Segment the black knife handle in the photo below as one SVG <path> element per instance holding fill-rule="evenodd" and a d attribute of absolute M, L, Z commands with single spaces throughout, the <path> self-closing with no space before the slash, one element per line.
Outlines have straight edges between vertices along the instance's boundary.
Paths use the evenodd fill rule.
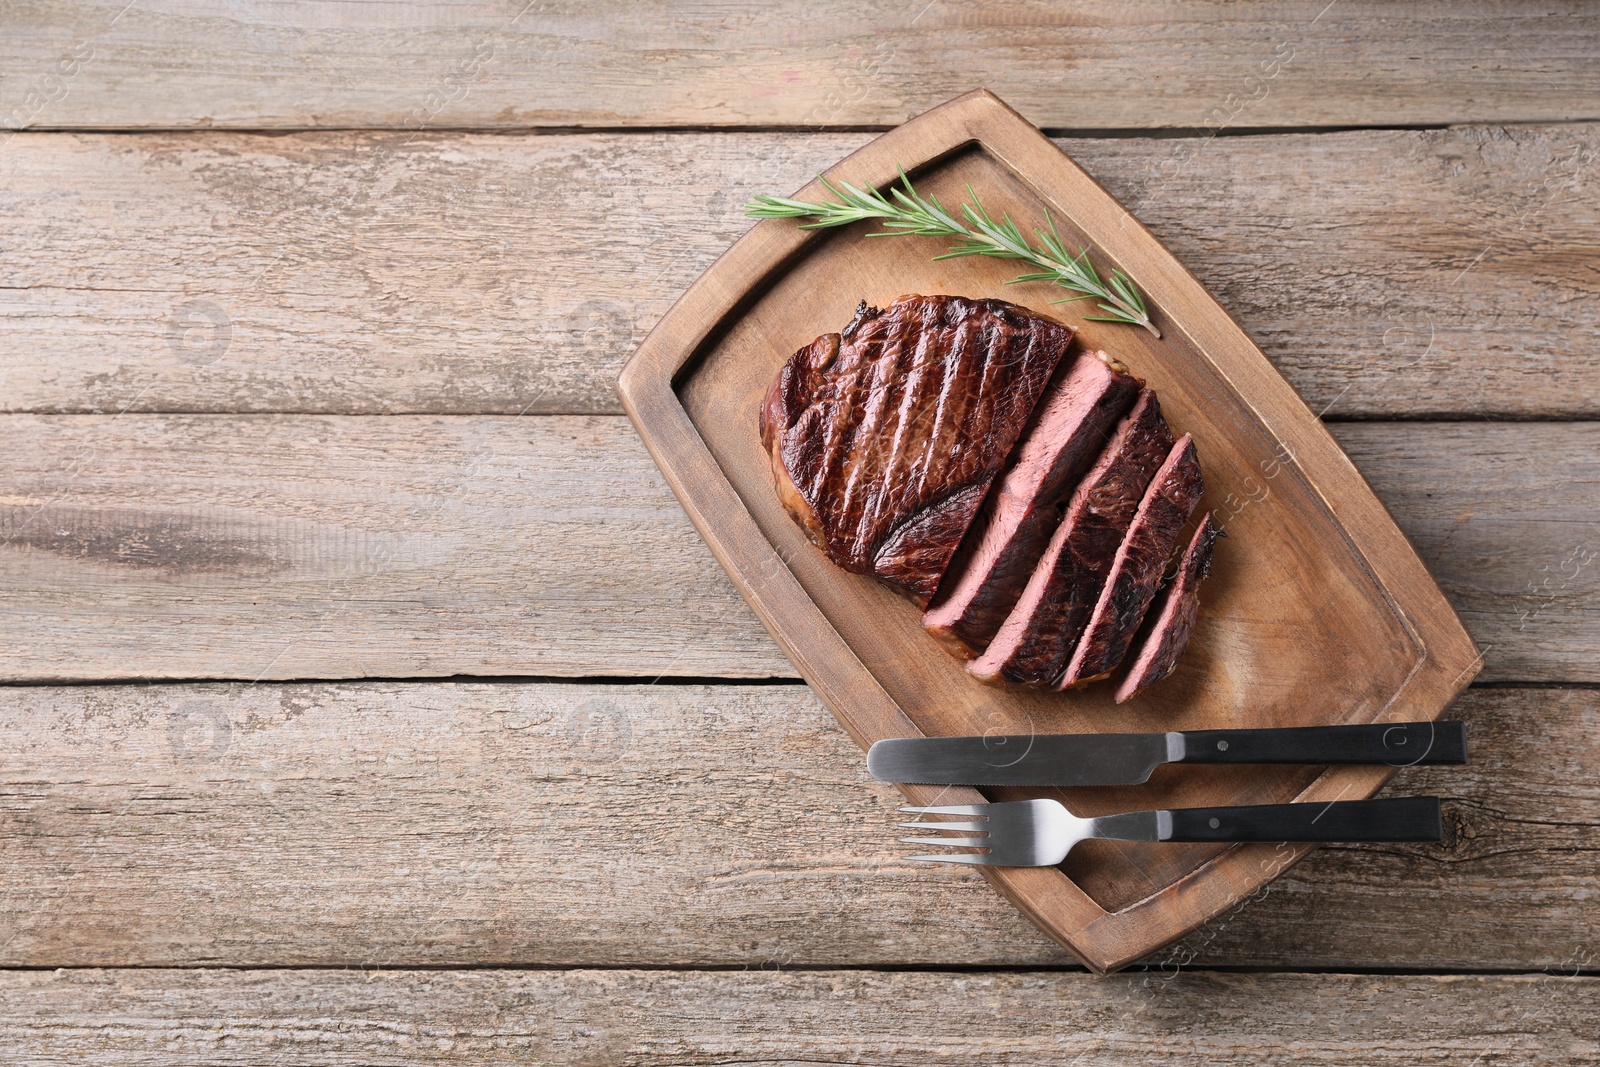
<path fill-rule="evenodd" d="M 1465 725 L 1458 721 L 1438 721 L 1257 729 L 1184 731 L 1185 753 L 1181 763 L 1209 763 L 1389 764 L 1397 767 L 1424 764 L 1464 764 L 1467 758 Z"/>
<path fill-rule="evenodd" d="M 1171 809 L 1171 832 L 1161 840 L 1184 842 L 1319 842 L 1442 841 L 1443 831 L 1440 803 L 1437 797 L 1409 797 L 1392 799 L 1255 806 Z"/>

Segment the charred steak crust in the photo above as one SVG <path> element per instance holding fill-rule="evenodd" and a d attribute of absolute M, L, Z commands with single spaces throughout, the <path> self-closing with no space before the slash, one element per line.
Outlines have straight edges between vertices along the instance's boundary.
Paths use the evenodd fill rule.
<path fill-rule="evenodd" d="M 1180 560 L 1175 578 L 1161 594 L 1151 611 L 1152 621 L 1133 657 L 1132 666 L 1114 694 L 1117 704 L 1126 701 L 1172 673 L 1192 636 L 1198 617 L 1200 584 L 1209 576 L 1218 530 L 1209 511 L 1201 520 Z"/>
<path fill-rule="evenodd" d="M 987 647 L 1021 594 L 1061 519 L 1062 509 L 1082 475 L 1104 449 L 1113 426 L 1135 400 L 1142 383 L 1104 352 L 1085 352 L 1062 364 L 1039 405 L 1008 470 L 996 483 L 983 514 L 973 525 L 961 552 L 947 572 L 935 602 L 923 618 L 924 626 L 951 650 L 968 659 Z"/>
<path fill-rule="evenodd" d="M 1173 445 L 1173 436 L 1161 414 L 1159 402 L 1153 392 L 1146 388 L 1115 430 L 1109 444 L 1072 495 L 1063 518 L 1022 593 L 987 650 L 967 667 L 980 680 L 1051 685 L 1064 673 L 1146 489 Z"/>
<path fill-rule="evenodd" d="M 1204 492 L 1203 479 L 1193 439 L 1186 435 L 1178 440 L 1148 488 L 1118 553 L 1096 606 L 1067 670 L 1056 687 L 1065 688 L 1100 679 L 1112 671 L 1122 660 L 1154 596 L 1159 580 L 1174 552 L 1177 541 Z"/>
<path fill-rule="evenodd" d="M 1072 328 L 1003 301 L 946 296 L 906 296 L 881 310 L 862 303 L 842 333 L 823 335 L 790 357 L 772 384 L 760 409 L 761 437 L 770 454 L 779 498 L 797 523 L 834 563 L 850 571 L 876 576 L 926 606 L 1072 340 Z"/>

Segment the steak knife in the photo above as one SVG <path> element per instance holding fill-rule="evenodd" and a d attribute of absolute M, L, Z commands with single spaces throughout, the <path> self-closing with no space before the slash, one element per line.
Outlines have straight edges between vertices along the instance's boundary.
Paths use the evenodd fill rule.
<path fill-rule="evenodd" d="M 894 738 L 876 741 L 868 752 L 868 768 L 873 777 L 885 782 L 1003 786 L 1097 786 L 1142 784 L 1160 764 L 1385 764 L 1396 766 L 1427 764 L 1456 765 L 1466 763 L 1466 728 L 1459 720 L 1255 729 L 1231 729 L 1157 733 L 1093 734 L 1046 734 L 961 737 Z"/>

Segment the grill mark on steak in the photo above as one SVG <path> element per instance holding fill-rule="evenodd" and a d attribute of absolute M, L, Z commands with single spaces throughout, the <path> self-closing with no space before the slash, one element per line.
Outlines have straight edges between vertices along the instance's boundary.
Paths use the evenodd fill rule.
<path fill-rule="evenodd" d="M 987 647 L 1021 594 L 1061 519 L 1062 509 L 1080 477 L 1106 445 L 1110 430 L 1133 402 L 1142 384 L 1104 352 L 1087 352 L 1063 364 L 1043 397 L 1011 467 L 992 490 L 986 513 L 970 530 L 963 554 L 948 571 L 936 601 L 923 618 L 923 625 L 951 650 L 968 659 Z"/>
<path fill-rule="evenodd" d="M 1040 684 L 1054 683 L 1064 672 L 1147 487 L 1173 445 L 1173 435 L 1161 415 L 1159 402 L 1153 392 L 1146 388 L 1116 429 L 1108 446 L 1072 495 L 1063 518 L 1022 593 L 984 653 L 968 664 L 968 671 L 982 680 Z"/>
<path fill-rule="evenodd" d="M 779 498 L 800 527 L 839 567 L 881 578 L 925 607 L 1071 342 L 1072 328 L 1003 301 L 944 296 L 907 296 L 881 310 L 862 304 L 843 332 L 819 337 L 788 360 L 770 387 L 760 410 L 761 437 L 771 456 Z"/>
<path fill-rule="evenodd" d="M 1194 442 L 1185 434 L 1175 445 L 1148 488 L 1114 562 L 1091 619 L 1057 688 L 1065 688 L 1090 682 L 1108 675 L 1122 660 L 1155 594 L 1158 582 L 1175 549 L 1177 540 L 1204 492 L 1203 480 Z"/>
<path fill-rule="evenodd" d="M 1116 690 L 1115 701 L 1120 704 L 1168 676 L 1173 672 L 1192 635 L 1198 618 L 1200 585 L 1209 574 L 1218 530 L 1209 511 L 1202 519 L 1181 558 L 1175 578 L 1152 609 L 1153 622 L 1144 635 L 1129 671 Z"/>

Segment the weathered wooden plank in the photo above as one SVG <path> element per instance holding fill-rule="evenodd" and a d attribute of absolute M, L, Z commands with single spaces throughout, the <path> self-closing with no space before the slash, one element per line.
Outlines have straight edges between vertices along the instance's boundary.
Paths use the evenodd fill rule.
<path fill-rule="evenodd" d="M 1485 655 L 1483 679 L 1600 681 L 1600 668 L 1585 665 L 1573 672 L 1557 664 L 1589 658 L 1600 639 L 1600 445 L 1600 424 L 1515 424 L 1470 421 L 1405 427 L 1379 424 L 1337 424 L 1332 430 L 1417 548 Z"/>
<path fill-rule="evenodd" d="M 1170 978 L 1131 975 L 1100 979 L 1071 973 L 895 973 L 583 971 L 554 972 L 95 970 L 0 974 L 0 1049 L 10 1062 L 54 1065 L 283 1064 L 481 1064 L 487 1062 L 558 1064 L 872 1064 L 926 1062 L 993 1065 L 1254 1064 L 1266 1065 L 1477 1064 L 1575 1065 L 1600 1063 L 1592 1016 L 1600 1004 L 1600 981 L 1587 977 L 1531 976 L 1236 975 L 1202 972 Z"/>
<path fill-rule="evenodd" d="M 0 491 L 0 679 L 69 681 L 111 678 L 331 678 L 506 674 L 792 676 L 792 668 L 761 630 L 689 525 L 625 420 L 619 417 L 13 416 L 2 418 L 11 469 Z M 1342 423 L 1336 432 L 1415 542 L 1486 653 L 1485 680 L 1600 681 L 1592 651 L 1600 637 L 1600 545 L 1600 423 Z"/>
<path fill-rule="evenodd" d="M 908 864 L 895 840 L 897 792 L 868 778 L 859 752 L 805 687 L 350 683 L 0 689 L 0 899 L 0 966 L 231 965 L 983 966 L 1072 962 L 969 871 Z M 1390 791 L 1445 796 L 1449 837 L 1442 846 L 1326 846 L 1253 898 L 1148 963 L 1164 972 L 1195 965 L 1594 970 L 1600 917 L 1590 900 L 1600 853 L 1600 691 L 1476 689 L 1458 705 L 1472 737 L 1470 766 L 1405 770 Z"/>
<path fill-rule="evenodd" d="M 325 677 L 478 674 L 793 674 L 789 665 L 732 590 L 622 417 L 453 418 L 405 417 L 9 416 L 4 423 L 15 458 L 0 519 L 8 648 L 0 654 L 0 677 L 60 679 L 99 677 Z"/>
<path fill-rule="evenodd" d="M 619 411 L 611 386 L 621 362 L 681 291 L 748 225 L 740 206 L 756 192 L 791 189 L 865 140 L 864 134 L 607 134 L 518 137 L 399 132 L 292 135 L 19 135 L 1 151 L 0 378 L 6 410 L 52 412 L 197 411 L 598 413 Z M 1148 224 L 1221 299 L 1317 409 L 1344 416 L 1600 415 L 1600 363 L 1578 358 L 1600 325 L 1591 261 L 1600 245 L 1600 202 L 1588 192 L 1600 135 L 1589 125 L 1162 140 L 1070 140 L 1061 143 Z M 919 257 L 937 246 L 911 243 L 904 252 Z"/>
<path fill-rule="evenodd" d="M 970 7 L 921 0 L 762 5 L 588 3 L 564 5 L 446 0 L 400 7 L 355 8 L 306 2 L 239 7 L 31 0 L 10 4 L 0 63 L 8 72 L 0 113 L 6 126 L 130 128 L 376 126 L 890 125 L 983 82 L 1042 125 L 1057 128 L 1403 124 L 1600 117 L 1596 16 L 1581 3 L 1505 2 L 1453 7 L 1304 0 L 1257 12 L 1222 2 L 1122 4 L 1067 11 L 1016 2 Z"/>

